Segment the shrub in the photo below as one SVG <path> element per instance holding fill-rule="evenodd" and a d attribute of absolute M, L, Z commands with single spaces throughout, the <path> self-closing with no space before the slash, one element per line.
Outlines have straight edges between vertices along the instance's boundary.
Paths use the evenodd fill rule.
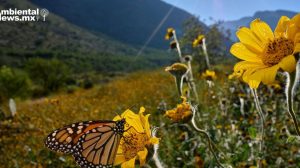
<path fill-rule="evenodd" d="M 48 92 L 56 91 L 60 88 L 65 85 L 67 81 L 70 74 L 70 71 L 67 65 L 60 61 L 56 59 L 46 60 L 47 59 L 37 58 L 32 58 L 31 60 L 30 58 L 26 64 L 26 69 L 29 73 L 30 77 L 35 84 L 41 86 L 45 94 L 50 93 Z"/>
<path fill-rule="evenodd" d="M 22 97 L 27 96 L 29 95 L 30 81 L 26 73 L 22 71 L 10 68 L 6 66 L 2 66 L 0 69 L 0 102 L 8 99 L 14 97 Z"/>

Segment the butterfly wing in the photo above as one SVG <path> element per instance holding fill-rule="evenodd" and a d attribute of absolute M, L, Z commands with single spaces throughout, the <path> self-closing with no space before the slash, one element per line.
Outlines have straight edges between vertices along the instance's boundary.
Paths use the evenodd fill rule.
<path fill-rule="evenodd" d="M 116 123 L 108 123 L 93 129 L 89 131 L 85 134 L 81 136 L 78 142 L 76 149 L 75 154 L 73 155 L 77 163 L 82 167 L 89 167 L 93 168 L 102 167 L 112 167 L 117 153 L 117 151 L 123 131 L 119 132 L 116 126 Z"/>
<path fill-rule="evenodd" d="M 86 132 L 95 128 L 98 127 L 102 126 L 106 124 L 112 124 L 116 122 L 112 121 L 87 121 L 85 122 L 80 122 L 65 126 L 65 127 L 55 130 L 47 136 L 46 140 L 45 141 L 45 145 L 50 149 L 54 151 L 65 153 L 74 153 L 77 143 L 82 135 Z"/>

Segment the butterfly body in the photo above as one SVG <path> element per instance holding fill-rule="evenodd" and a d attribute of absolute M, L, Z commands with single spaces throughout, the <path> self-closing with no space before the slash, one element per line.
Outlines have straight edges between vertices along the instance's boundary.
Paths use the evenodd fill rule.
<path fill-rule="evenodd" d="M 112 167 L 116 156 L 119 144 L 124 132 L 125 118 L 117 121 L 108 121 L 104 120 L 100 121 L 91 121 L 75 123 L 56 130 L 49 134 L 45 142 L 46 146 L 51 150 L 60 152 L 68 154 L 72 154 L 78 164 L 83 168 L 105 168 Z"/>

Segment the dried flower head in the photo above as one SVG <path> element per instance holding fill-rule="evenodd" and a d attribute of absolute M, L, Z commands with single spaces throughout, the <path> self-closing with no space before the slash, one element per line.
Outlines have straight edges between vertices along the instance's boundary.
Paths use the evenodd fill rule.
<path fill-rule="evenodd" d="M 175 30 L 173 28 L 169 28 L 168 27 L 167 32 L 165 36 L 165 40 L 168 40 L 173 37 L 174 33 Z"/>
<path fill-rule="evenodd" d="M 171 73 L 172 75 L 177 76 L 182 76 L 186 74 L 188 70 L 188 68 L 185 64 L 181 63 L 174 63 L 174 64 L 165 68 L 165 71 L 167 71 Z"/>
<path fill-rule="evenodd" d="M 216 80 L 217 78 L 215 71 L 207 70 L 203 73 L 202 74 L 202 78 L 210 81 Z"/>
<path fill-rule="evenodd" d="M 182 103 L 177 105 L 177 107 L 171 110 L 166 111 L 165 116 L 166 116 L 172 120 L 172 121 L 176 122 L 183 121 L 187 121 L 191 119 L 192 115 L 192 109 L 190 105 L 185 97 L 180 97 L 184 100 L 183 101 Z"/>
<path fill-rule="evenodd" d="M 193 47 L 198 47 L 200 44 L 201 46 L 205 37 L 204 35 L 197 35 L 199 36 L 195 39 L 194 40 L 192 44 Z"/>

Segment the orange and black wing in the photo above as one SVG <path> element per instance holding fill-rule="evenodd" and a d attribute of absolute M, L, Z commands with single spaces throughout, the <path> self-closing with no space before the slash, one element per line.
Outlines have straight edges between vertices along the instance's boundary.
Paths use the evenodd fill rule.
<path fill-rule="evenodd" d="M 116 156 L 118 147 L 120 142 L 120 140 L 124 131 L 122 124 L 120 128 L 121 121 L 114 123 L 108 123 L 88 131 L 83 135 L 80 138 L 77 144 L 76 150 L 74 155 L 73 155 L 77 163 L 82 167 L 89 168 L 112 167 Z"/>
<path fill-rule="evenodd" d="M 94 129 L 95 128 L 100 127 L 106 124 L 113 124 L 116 122 L 112 121 L 88 121 L 84 122 L 80 122 L 69 125 L 59 129 L 55 130 L 47 136 L 46 140 L 45 141 L 45 145 L 50 149 L 54 151 L 66 153 L 74 153 L 77 144 L 81 136 L 83 135 L 90 130 Z"/>

